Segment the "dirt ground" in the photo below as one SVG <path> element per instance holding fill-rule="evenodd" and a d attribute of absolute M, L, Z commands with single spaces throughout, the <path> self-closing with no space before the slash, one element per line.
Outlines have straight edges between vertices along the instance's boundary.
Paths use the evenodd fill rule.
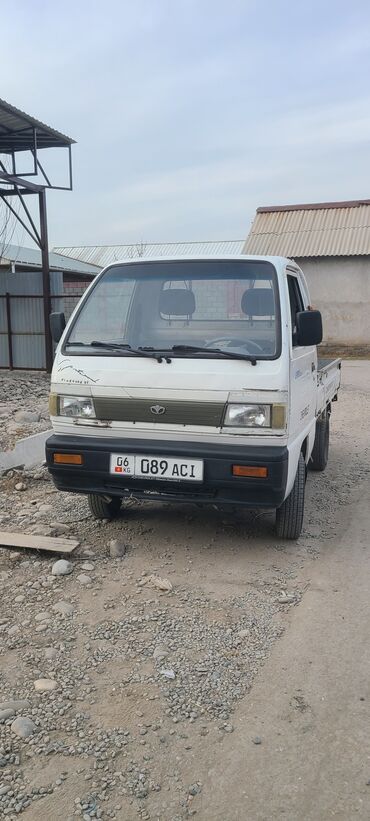
<path fill-rule="evenodd" d="M 0 529 L 75 537 L 82 543 L 72 556 L 72 573 L 61 577 L 50 574 L 56 557 L 49 554 L 1 550 L 0 562 L 0 817 L 30 821 L 72 821 L 73 817 L 154 821 L 182 821 L 194 815 L 200 821 L 320 821 L 370 818 L 370 655 L 368 651 L 370 483 L 370 361 L 344 362 L 342 390 L 332 415 L 330 463 L 325 474 L 309 473 L 304 531 L 298 542 L 280 543 L 273 534 L 273 514 L 204 510 L 189 506 L 131 504 L 115 522 L 100 524 L 90 518 L 85 498 L 56 492 L 44 469 L 7 473 L 0 481 Z M 17 736 L 11 728 L 16 715 L 30 719 L 36 727 L 27 740 Z M 111 558 L 109 545 L 114 538 L 127 547 L 123 558 Z M 34 682 L 40 679 L 55 680 L 54 689 L 37 693 Z M 25 702 L 5 718 L 6 702 L 16 699 Z M 158 578 L 170 583 L 162 592 Z M 27 407 L 33 405 L 30 386 Z"/>

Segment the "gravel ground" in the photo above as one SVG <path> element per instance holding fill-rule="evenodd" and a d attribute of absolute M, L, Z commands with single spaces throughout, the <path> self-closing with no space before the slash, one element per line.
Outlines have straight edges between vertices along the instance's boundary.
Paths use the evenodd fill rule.
<path fill-rule="evenodd" d="M 74 817 L 158 821 L 181 821 L 194 815 L 206 819 L 201 802 L 213 749 L 232 734 L 243 731 L 233 724 L 234 711 L 253 686 L 253 681 L 305 593 L 301 568 L 318 558 L 323 544 L 336 538 L 336 509 L 347 501 L 349 491 L 370 472 L 365 420 L 359 422 L 356 439 L 347 429 L 353 403 L 362 397 L 346 386 L 333 415 L 333 460 L 325 476 L 310 474 L 304 534 L 297 543 L 279 543 L 272 534 L 272 515 L 154 504 L 128 504 L 115 522 L 99 523 L 91 519 L 85 498 L 57 492 L 43 467 L 32 471 L 10 471 L 0 479 L 0 529 L 54 536 L 77 537 L 81 546 L 69 557 L 71 573 L 59 576 L 51 572 L 58 555 L 2 549 L 0 556 L 1 605 L 0 618 L 0 817 L 65 821 Z M 27 385 L 27 409 L 46 402 L 47 380 L 43 375 L 5 375 L 8 403 L 14 406 Z M 335 459 L 340 447 L 347 455 L 345 465 Z"/>
<path fill-rule="evenodd" d="M 48 411 L 48 399 L 50 379 L 48 375 L 42 372 L 22 371 L 12 371 L 0 370 L 0 451 L 12 450 L 17 440 L 50 428 L 50 421 Z"/>

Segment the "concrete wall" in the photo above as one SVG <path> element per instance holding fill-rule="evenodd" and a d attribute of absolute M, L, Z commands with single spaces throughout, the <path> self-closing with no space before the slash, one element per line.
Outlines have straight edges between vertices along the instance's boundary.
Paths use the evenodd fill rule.
<path fill-rule="evenodd" d="M 313 305 L 322 311 L 324 328 L 324 343 L 347 346 L 363 346 L 370 349 L 370 256 L 355 256 L 353 257 L 329 257 L 298 259 L 296 261 L 302 269 L 306 277 Z"/>

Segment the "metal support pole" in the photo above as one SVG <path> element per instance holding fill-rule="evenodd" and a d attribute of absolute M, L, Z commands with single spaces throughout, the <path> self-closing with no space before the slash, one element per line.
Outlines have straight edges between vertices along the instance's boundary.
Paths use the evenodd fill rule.
<path fill-rule="evenodd" d="M 43 290 L 44 321 L 45 329 L 45 350 L 46 370 L 50 373 L 52 369 L 53 359 L 53 348 L 50 325 L 51 300 L 50 291 L 50 276 L 49 259 L 48 240 L 47 223 L 46 200 L 46 194 L 44 189 L 38 193 L 39 201 L 40 231 L 42 266 Z"/>
<path fill-rule="evenodd" d="M 13 368 L 13 360 L 12 337 L 11 314 L 11 299 L 10 295 L 7 291 L 5 295 L 6 303 L 7 329 L 8 352 L 9 364 L 9 369 L 12 370 Z"/>

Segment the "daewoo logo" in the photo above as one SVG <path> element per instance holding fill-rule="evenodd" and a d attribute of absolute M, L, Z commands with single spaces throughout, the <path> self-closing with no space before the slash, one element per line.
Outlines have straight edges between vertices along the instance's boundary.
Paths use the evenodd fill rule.
<path fill-rule="evenodd" d="M 163 406 L 157 404 L 150 407 L 150 410 L 152 414 L 157 415 L 162 415 L 166 412 L 166 408 Z"/>

